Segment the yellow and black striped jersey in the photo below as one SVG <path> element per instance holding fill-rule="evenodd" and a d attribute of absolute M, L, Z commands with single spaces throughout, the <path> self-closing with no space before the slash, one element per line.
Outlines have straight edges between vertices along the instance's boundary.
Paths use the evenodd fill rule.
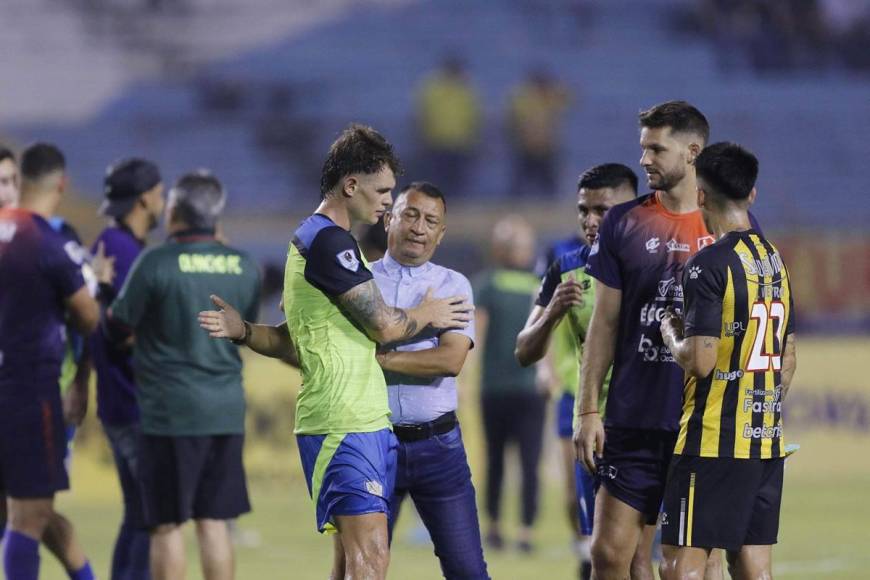
<path fill-rule="evenodd" d="M 684 388 L 683 409 L 675 454 L 708 457 L 775 458 L 784 456 L 781 377 L 782 358 L 787 338 L 793 331 L 793 303 L 787 270 L 777 249 L 754 230 L 731 233 L 697 253 L 687 264 L 683 272 L 685 336 L 709 336 L 719 338 L 716 367 L 706 378 L 687 377 Z"/>

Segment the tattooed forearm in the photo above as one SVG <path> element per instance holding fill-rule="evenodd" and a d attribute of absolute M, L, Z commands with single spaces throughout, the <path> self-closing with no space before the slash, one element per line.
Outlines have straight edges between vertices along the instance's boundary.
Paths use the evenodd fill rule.
<path fill-rule="evenodd" d="M 351 289 L 340 296 L 338 300 L 341 305 L 350 315 L 353 320 L 365 329 L 368 336 L 377 342 L 382 343 L 393 342 L 411 337 L 418 332 L 418 322 L 404 310 L 388 306 L 384 301 L 381 293 L 373 279 Z"/>
<path fill-rule="evenodd" d="M 703 341 L 703 347 L 706 349 L 712 349 L 717 348 L 718 345 L 714 342 L 711 338 L 705 337 Z"/>
<path fill-rule="evenodd" d="M 401 336 L 397 340 L 403 340 L 412 337 L 418 333 L 418 325 L 417 321 L 410 317 L 404 309 L 392 308 L 392 314 L 394 319 L 393 324 L 402 329 Z"/>

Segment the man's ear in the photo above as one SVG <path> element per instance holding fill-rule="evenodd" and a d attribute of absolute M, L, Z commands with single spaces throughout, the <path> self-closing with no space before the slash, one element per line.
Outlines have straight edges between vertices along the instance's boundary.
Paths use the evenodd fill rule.
<path fill-rule="evenodd" d="M 383 214 L 383 222 L 385 231 L 388 231 L 391 222 L 393 217 L 392 211 L 392 207 Z"/>
<path fill-rule="evenodd" d="M 700 208 L 704 207 L 705 199 L 705 195 L 706 195 L 704 191 L 701 187 L 697 187 L 697 204 L 699 208 Z"/>
<path fill-rule="evenodd" d="M 691 142 L 689 145 L 689 153 L 688 162 L 690 165 L 694 165 L 695 160 L 703 149 L 703 146 L 695 142 Z"/>
<path fill-rule="evenodd" d="M 446 233 L 447 226 L 443 225 L 439 234 L 436 240 L 436 246 L 440 244 L 443 239 L 443 238 Z"/>
<path fill-rule="evenodd" d="M 757 190 L 754 186 L 749 194 L 748 199 L 748 205 L 752 205 L 755 201 L 757 196 Z"/>
<path fill-rule="evenodd" d="M 352 176 L 346 176 L 342 178 L 342 188 L 341 190 L 344 195 L 351 198 L 354 194 L 359 184 L 357 178 Z"/>

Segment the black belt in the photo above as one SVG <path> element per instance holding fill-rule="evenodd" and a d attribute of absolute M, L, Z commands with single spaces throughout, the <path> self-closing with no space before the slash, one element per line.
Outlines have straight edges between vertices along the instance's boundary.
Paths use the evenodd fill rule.
<path fill-rule="evenodd" d="M 449 432 L 456 427 L 458 423 L 455 412 L 451 411 L 442 415 L 434 420 L 426 423 L 394 425 L 393 430 L 398 440 L 402 442 L 409 442 L 418 441 L 426 439 Z"/>

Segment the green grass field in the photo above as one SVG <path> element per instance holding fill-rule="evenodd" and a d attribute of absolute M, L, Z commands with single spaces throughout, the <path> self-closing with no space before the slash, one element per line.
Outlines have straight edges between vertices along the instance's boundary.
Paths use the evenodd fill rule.
<path fill-rule="evenodd" d="M 776 577 L 799 579 L 857 579 L 870 577 L 870 555 L 866 550 L 870 517 L 870 462 L 867 455 L 870 433 L 832 429 L 794 434 L 791 438 L 803 446 L 787 466 L 780 541 L 774 552 Z M 259 535 L 258 545 L 238 548 L 238 577 L 242 579 L 326 579 L 331 557 L 331 540 L 314 532 L 313 513 L 298 466 L 298 457 L 287 425 L 274 425 L 275 419 L 257 410 L 253 398 L 272 402 L 280 418 L 293 414 L 287 407 L 292 401 L 292 389 L 286 385 L 297 383 L 286 368 L 256 359 L 249 359 L 248 382 L 254 424 L 251 429 L 273 433 L 269 442 L 249 445 L 247 458 L 254 512 L 240 520 L 241 529 Z M 84 440 L 77 450 L 72 473 L 73 491 L 60 495 L 58 506 L 75 524 L 99 576 L 106 579 L 113 541 L 120 514 L 120 496 L 104 443 L 91 422 L 84 432 Z M 569 548 L 569 533 L 560 508 L 562 491 L 555 454 L 555 441 L 550 441 L 542 471 L 544 482 L 536 552 L 526 558 L 511 550 L 486 554 L 493 579 L 567 579 L 576 577 L 576 565 Z M 870 341 L 801 341 L 799 371 L 794 389 L 857 389 L 867 401 L 862 377 L 854 362 L 870 352 Z M 431 547 L 409 543 L 410 510 L 404 513 L 393 549 L 389 577 L 399 580 L 441 578 Z M 466 443 L 478 489 L 483 471 L 480 434 L 473 393 L 466 392 L 461 403 Z M 507 523 L 516 522 L 517 494 L 516 477 L 511 477 L 506 495 Z M 67 577 L 49 554 L 43 550 L 43 579 L 62 580 Z M 189 537 L 189 578 L 200 577 L 193 537 Z M 473 367 L 465 381 L 473 385 Z"/>

